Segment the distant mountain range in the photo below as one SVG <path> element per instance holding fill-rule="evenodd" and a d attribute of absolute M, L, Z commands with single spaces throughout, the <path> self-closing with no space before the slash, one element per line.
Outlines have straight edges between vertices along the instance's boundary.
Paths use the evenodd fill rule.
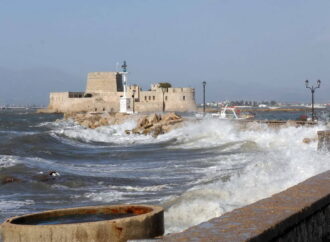
<path fill-rule="evenodd" d="M 55 69 L 47 68 L 30 69 L 17 71 L 11 70 L 6 68 L 0 67 L 0 104 L 11 104 L 24 105 L 28 104 L 43 105 L 47 105 L 49 101 L 49 93 L 56 91 L 67 91 L 72 90 L 76 91 L 83 90 L 85 87 L 86 80 Z"/>

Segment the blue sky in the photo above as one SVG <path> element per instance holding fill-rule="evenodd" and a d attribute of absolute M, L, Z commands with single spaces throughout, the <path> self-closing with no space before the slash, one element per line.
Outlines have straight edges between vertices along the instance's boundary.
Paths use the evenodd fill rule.
<path fill-rule="evenodd" d="M 274 100 L 296 102 L 310 102 L 310 94 L 304 86 L 304 80 L 308 79 L 313 83 L 320 78 L 322 82 L 321 88 L 317 90 L 316 101 L 329 103 L 330 79 L 330 1 L 326 0 L 267 0 L 171 0 L 79 1 L 75 0 L 35 1 L 0 0 L 0 85 L 0 103 L 24 103 L 47 104 L 49 91 L 85 90 L 87 72 L 98 71 L 115 71 L 117 62 L 127 61 L 131 83 L 138 84 L 147 89 L 150 83 L 164 81 L 170 82 L 175 86 L 188 86 L 196 88 L 197 101 L 201 102 L 202 80 L 207 82 L 207 100 Z"/>

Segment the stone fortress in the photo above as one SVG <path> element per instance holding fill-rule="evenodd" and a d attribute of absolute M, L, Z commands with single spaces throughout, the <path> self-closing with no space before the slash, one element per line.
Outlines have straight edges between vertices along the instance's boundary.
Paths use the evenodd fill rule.
<path fill-rule="evenodd" d="M 125 112 L 129 113 L 140 112 L 163 112 L 172 111 L 183 112 L 196 111 L 195 92 L 194 88 L 175 88 L 171 87 L 165 88 L 160 84 L 152 84 L 150 90 L 144 91 L 137 85 L 127 85 L 126 61 L 123 66 L 123 72 L 94 72 L 88 73 L 86 92 L 58 92 L 50 93 L 50 102 L 45 112 L 58 112 L 62 113 L 75 112 Z"/>

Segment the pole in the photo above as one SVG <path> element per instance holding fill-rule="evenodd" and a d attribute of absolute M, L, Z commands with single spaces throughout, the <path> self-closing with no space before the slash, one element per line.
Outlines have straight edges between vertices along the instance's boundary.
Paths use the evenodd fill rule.
<path fill-rule="evenodd" d="M 313 89 L 311 90 L 312 94 L 312 121 L 316 120 L 315 119 L 314 108 L 314 95 L 315 89 Z"/>
<path fill-rule="evenodd" d="M 205 105 L 206 107 L 205 98 L 205 89 L 206 83 L 207 82 L 203 81 L 203 116 L 205 116 Z"/>
<path fill-rule="evenodd" d="M 132 100 L 133 104 L 132 102 L 133 108 L 132 109 L 134 110 L 132 110 L 134 115 L 135 111 L 135 97 L 136 91 L 137 90 L 133 89 L 132 99 L 134 100 Z M 136 88 L 136 86 L 133 87 Z"/>
<path fill-rule="evenodd" d="M 135 95 L 135 90 L 133 90 L 133 96 L 132 94 L 133 100 L 133 115 L 135 112 L 135 97 L 134 93 Z"/>
<path fill-rule="evenodd" d="M 165 89 L 163 88 L 162 87 L 163 99 L 162 112 L 165 112 L 165 104 L 164 95 Z"/>
<path fill-rule="evenodd" d="M 316 89 L 319 88 L 320 88 L 321 81 L 319 80 L 317 81 L 317 85 L 316 87 L 312 86 L 310 88 L 309 83 L 309 82 L 307 79 L 305 82 L 306 88 L 310 89 L 312 94 L 312 121 L 315 121 L 315 117 L 314 102 L 314 94 Z"/>

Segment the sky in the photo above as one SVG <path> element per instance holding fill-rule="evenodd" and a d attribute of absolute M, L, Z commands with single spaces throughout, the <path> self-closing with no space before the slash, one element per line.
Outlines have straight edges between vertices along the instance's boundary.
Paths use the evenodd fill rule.
<path fill-rule="evenodd" d="M 319 78 L 322 82 L 315 96 L 316 102 L 330 102 L 330 0 L 324 0 L 175 0 L 100 0 L 88 1 L 84 0 L 56 1 L 34 0 L 0 0 L 0 104 L 28 104 L 47 105 L 50 91 L 84 91 L 86 86 L 87 73 L 97 71 L 116 71 L 119 63 L 126 59 L 128 66 L 130 84 L 137 84 L 148 90 L 151 83 L 169 82 L 176 87 L 192 87 L 196 89 L 196 100 L 200 103 L 202 99 L 202 82 L 206 81 L 206 101 L 235 100 L 275 100 L 285 102 L 311 102 L 311 92 L 305 88 L 304 82 L 307 78 L 313 86 Z"/>

